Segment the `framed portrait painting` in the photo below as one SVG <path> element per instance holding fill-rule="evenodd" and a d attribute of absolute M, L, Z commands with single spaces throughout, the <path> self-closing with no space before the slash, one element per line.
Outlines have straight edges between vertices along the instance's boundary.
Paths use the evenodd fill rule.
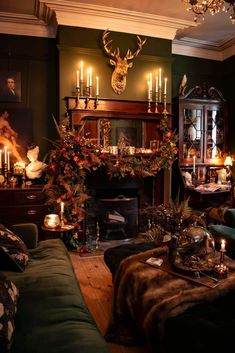
<path fill-rule="evenodd" d="M 0 102 L 21 102 L 21 74 L 20 72 L 12 71 L 0 71 Z"/>
<path fill-rule="evenodd" d="M 5 145 L 6 146 L 11 155 L 11 158 L 14 162 L 22 160 L 26 160 L 27 150 L 28 145 L 32 142 L 33 134 L 32 114 L 30 109 L 24 108 L 20 109 L 10 108 L 0 108 L 0 149 L 3 150 Z"/>

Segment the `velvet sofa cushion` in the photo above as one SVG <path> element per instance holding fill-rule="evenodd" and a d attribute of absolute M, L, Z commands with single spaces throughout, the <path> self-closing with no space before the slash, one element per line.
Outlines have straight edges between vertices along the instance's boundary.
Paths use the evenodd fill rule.
<path fill-rule="evenodd" d="M 27 248 L 24 242 L 17 235 L 7 228 L 4 225 L 0 224 L 0 269 L 7 269 L 19 271 L 24 271 L 28 263 L 29 259 L 29 253 Z"/>
<path fill-rule="evenodd" d="M 11 353 L 70 353 L 74 352 L 89 353 L 110 353 L 107 344 L 98 329 L 86 305 L 78 283 L 76 279 L 70 258 L 67 250 L 63 242 L 59 239 L 52 239 L 39 242 L 38 248 L 30 250 L 30 261 L 25 271 L 21 273 L 13 272 L 5 272 L 10 279 L 14 282 L 19 289 L 20 294 L 16 319 L 16 328 Z"/>
<path fill-rule="evenodd" d="M 17 302 L 19 294 L 18 290 L 14 284 L 1 273 L 0 274 L 0 353 L 6 353 L 10 352 L 15 326 L 15 316 L 17 309 Z"/>

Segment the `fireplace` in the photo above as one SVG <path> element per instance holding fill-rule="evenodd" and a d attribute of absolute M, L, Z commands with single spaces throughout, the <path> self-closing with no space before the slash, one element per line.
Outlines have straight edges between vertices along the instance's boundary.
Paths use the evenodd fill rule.
<path fill-rule="evenodd" d="M 97 216 L 100 227 L 100 235 L 101 239 L 126 238 L 132 237 L 138 234 L 138 197 L 127 197 L 123 195 L 118 195 L 117 197 L 111 198 L 97 198 Z"/>
<path fill-rule="evenodd" d="M 161 181 L 161 172 L 157 178 L 150 177 L 142 178 L 134 178 L 109 179 L 105 173 L 97 172 L 87 176 L 87 192 L 90 196 L 86 203 L 86 228 L 89 229 L 89 233 L 96 234 L 97 221 L 100 229 L 100 237 L 102 240 L 113 239 L 125 239 L 135 237 L 137 236 L 140 230 L 141 221 L 140 218 L 140 209 L 143 207 L 161 203 L 157 200 L 161 200 L 163 188 L 159 187 L 157 190 L 157 198 L 156 195 L 156 182 L 159 178 Z M 110 222 L 108 215 L 112 213 L 120 215 L 122 221 L 115 222 L 116 218 Z"/>

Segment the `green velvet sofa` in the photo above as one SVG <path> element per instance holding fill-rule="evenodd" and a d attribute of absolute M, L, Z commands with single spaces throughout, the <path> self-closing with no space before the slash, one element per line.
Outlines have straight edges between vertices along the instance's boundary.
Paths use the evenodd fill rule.
<path fill-rule="evenodd" d="M 23 239 L 30 252 L 30 260 L 26 268 L 23 272 L 4 271 L 7 277 L 16 285 L 19 290 L 19 296 L 15 321 L 15 328 L 11 353 L 110 353 L 109 348 L 96 325 L 86 305 L 78 283 L 75 276 L 68 252 L 63 242 L 59 239 L 53 239 L 41 241 L 37 245 L 37 227 L 33 224 L 14 225 L 13 231 Z"/>

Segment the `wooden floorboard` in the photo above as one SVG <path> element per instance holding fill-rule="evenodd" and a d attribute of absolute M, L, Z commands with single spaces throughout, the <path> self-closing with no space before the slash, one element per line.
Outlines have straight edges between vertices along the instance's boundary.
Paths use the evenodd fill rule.
<path fill-rule="evenodd" d="M 103 255 L 98 256 L 82 257 L 76 252 L 70 252 L 70 256 L 73 264 L 75 273 L 80 285 L 85 301 L 101 332 L 104 335 L 108 326 L 109 321 L 111 314 L 113 299 L 113 293 L 112 276 L 104 261 Z M 148 347 L 128 347 L 126 346 L 108 343 L 111 349 L 112 353 L 149 353 Z"/>

